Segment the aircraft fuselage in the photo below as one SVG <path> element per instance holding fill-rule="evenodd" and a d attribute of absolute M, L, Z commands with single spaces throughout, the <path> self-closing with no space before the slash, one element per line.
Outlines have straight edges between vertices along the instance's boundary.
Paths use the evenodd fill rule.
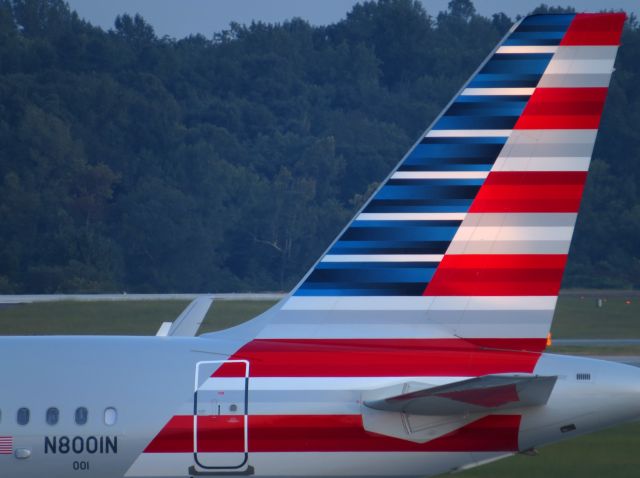
<path fill-rule="evenodd" d="M 559 377 L 546 405 L 471 416 L 449 427 L 440 420 L 370 410 L 361 402 L 365 392 L 411 380 L 437 385 L 455 380 L 444 376 L 334 376 L 314 377 L 313 370 L 302 376 L 266 377 L 258 356 L 243 359 L 234 354 L 239 345 L 207 338 L 88 337 L 30 338 L 0 338 L 0 353 L 6 365 L 0 374 L 3 390 L 0 399 L 0 436 L 13 438 L 13 454 L 0 455 L 0 471 L 7 476 L 89 477 L 229 475 L 253 473 L 257 476 L 308 476 L 311 468 L 314 476 L 428 476 L 469 466 L 592 431 L 640 416 L 640 369 L 615 363 L 583 358 L 543 354 L 538 357 L 533 374 Z M 393 436 L 393 420 L 414 429 L 405 437 Z M 87 409 L 86 425 L 76 423 L 77 408 Z M 18 424 L 20 409 L 29 409 L 28 424 Z M 50 408 L 58 409 L 58 423 L 47 423 Z M 392 362 L 393 350 L 379 352 Z M 195 378 L 198 367 L 202 378 Z"/>

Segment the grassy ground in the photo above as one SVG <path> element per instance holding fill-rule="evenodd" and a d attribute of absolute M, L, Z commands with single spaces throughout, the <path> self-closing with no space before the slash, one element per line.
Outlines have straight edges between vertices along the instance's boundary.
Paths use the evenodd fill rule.
<path fill-rule="evenodd" d="M 134 301 L 70 302 L 37 303 L 0 308 L 0 335 L 33 334 L 121 334 L 144 335 L 154 334 L 162 322 L 174 320 L 188 303 L 181 301 Z M 594 297 L 566 296 L 560 297 L 552 330 L 553 338 L 640 338 L 640 297 L 604 296 L 603 306 L 598 308 Z M 219 330 L 241 322 L 258 314 L 274 302 L 260 301 L 237 302 L 220 300 L 214 303 L 203 326 L 202 331 Z"/>
<path fill-rule="evenodd" d="M 70 301 L 66 302 L 38 303 L 11 306 L 0 309 L 0 335 L 45 335 L 50 334 L 99 335 L 154 335 L 162 322 L 174 320 L 187 305 L 188 301 L 130 301 L 78 302 Z M 240 323 L 256 315 L 271 306 L 274 302 L 260 301 L 237 302 L 233 301 L 216 301 L 210 310 L 200 331 L 205 332 L 223 329 Z"/>
<path fill-rule="evenodd" d="M 640 298 L 619 296 L 609 296 L 603 295 L 602 307 L 598 308 L 596 298 L 585 296 L 560 296 L 552 329 L 553 337 L 558 338 L 640 338 Z"/>
<path fill-rule="evenodd" d="M 640 476 L 640 454 L 635 451 L 640 445 L 640 422 L 618 427 L 544 448 L 538 457 L 516 456 L 460 473 L 463 478 L 518 478 L 541 477 L 549 478 L 590 477 L 624 478 Z M 110 302 L 67 302 L 23 305 L 0 308 L 0 335 L 49 334 L 132 334 L 153 335 L 163 321 L 173 321 L 188 303 L 180 301 L 144 301 Z M 553 326 L 553 338 L 640 338 L 640 298 L 633 297 L 630 304 L 624 296 L 609 296 L 601 308 L 596 307 L 596 298 L 578 296 L 561 297 Z M 222 329 L 243 322 L 271 306 L 274 302 L 245 302 L 217 301 L 209 312 L 201 330 L 205 332 Z M 640 346 L 610 347 L 574 347 L 553 345 L 549 350 L 553 352 L 595 355 L 640 355 Z"/>
<path fill-rule="evenodd" d="M 640 441 L 640 423 L 632 423 L 546 447 L 540 450 L 540 455 L 534 457 L 518 455 L 470 470 L 461 473 L 460 476 L 466 478 L 562 478 L 637 478 L 640 474 L 640 456 L 637 452 Z"/>

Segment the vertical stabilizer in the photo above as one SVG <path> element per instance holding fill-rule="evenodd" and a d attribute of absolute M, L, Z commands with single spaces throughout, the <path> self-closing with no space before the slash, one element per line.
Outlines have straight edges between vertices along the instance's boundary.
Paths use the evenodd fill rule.
<path fill-rule="evenodd" d="M 526 17 L 512 29 L 351 222 L 285 301 L 269 314 L 270 320 L 259 338 L 416 338 L 517 339 L 521 348 L 543 350 L 554 311 L 590 160 L 626 15 L 619 13 L 597 14 L 537 15 Z"/>

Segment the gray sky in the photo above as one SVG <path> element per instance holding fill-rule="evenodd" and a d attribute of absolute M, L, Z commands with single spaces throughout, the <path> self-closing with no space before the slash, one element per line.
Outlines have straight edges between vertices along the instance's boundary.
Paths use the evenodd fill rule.
<path fill-rule="evenodd" d="M 230 22 L 249 23 L 253 20 L 272 23 L 279 22 L 295 17 L 300 17 L 307 20 L 314 25 L 324 25 L 341 20 L 358 0 L 67 0 L 72 9 L 76 10 L 79 15 L 95 25 L 108 29 L 112 28 L 116 15 L 124 13 L 134 14 L 139 13 L 152 25 L 159 36 L 167 35 L 178 38 L 198 33 L 211 37 L 213 33 L 227 28 Z M 513 18 L 518 14 L 524 14 L 542 3 L 550 5 L 573 6 L 579 11 L 597 11 L 603 9 L 623 9 L 628 12 L 640 13 L 640 2 L 635 0 L 474 0 L 478 13 L 488 16 L 501 11 Z M 433 15 L 446 8 L 449 0 L 421 0 L 428 12 Z"/>

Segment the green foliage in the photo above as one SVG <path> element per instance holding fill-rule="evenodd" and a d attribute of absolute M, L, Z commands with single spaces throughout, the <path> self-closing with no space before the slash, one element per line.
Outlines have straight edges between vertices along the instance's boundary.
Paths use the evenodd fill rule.
<path fill-rule="evenodd" d="M 564 7 L 560 6 L 550 6 L 544 3 L 534 9 L 531 13 L 534 14 L 558 14 L 571 13 L 575 13 L 575 8 L 568 6 Z"/>
<path fill-rule="evenodd" d="M 287 290 L 296 282 L 512 24 L 504 13 L 487 18 L 477 14 L 471 0 L 452 0 L 446 12 L 427 11 L 419 0 L 370 0 L 356 5 L 342 22 L 315 28 L 299 18 L 279 24 L 233 25 L 209 39 L 198 35 L 179 40 L 159 37 L 141 16 L 117 16 L 113 29 L 105 32 L 80 19 L 62 0 L 0 0 L 0 271 L 0 292 L 171 291 Z M 640 140 L 634 130 L 640 119 L 640 96 L 636 89 L 640 50 L 638 23 L 632 20 L 625 31 L 591 177 L 569 266 L 568 285 L 638 287 L 640 278 L 638 162 Z"/>

